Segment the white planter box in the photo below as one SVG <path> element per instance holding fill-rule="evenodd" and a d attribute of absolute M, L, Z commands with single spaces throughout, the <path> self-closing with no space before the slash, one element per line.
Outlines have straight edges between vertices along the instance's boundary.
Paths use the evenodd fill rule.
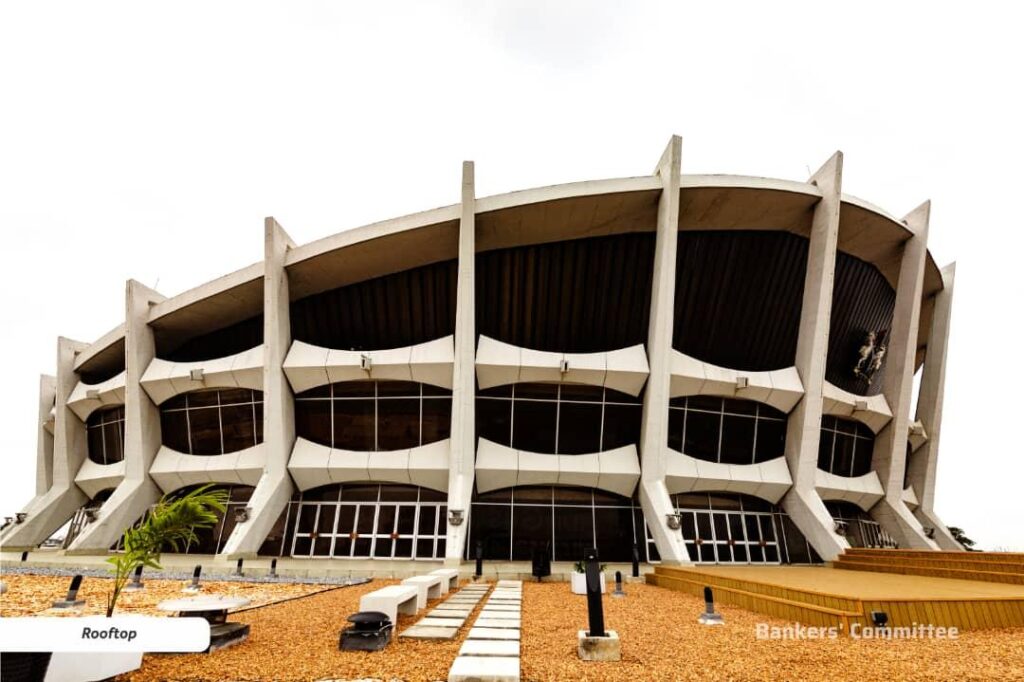
<path fill-rule="evenodd" d="M 92 682 L 102 680 L 141 668 L 143 653 L 139 652 L 107 653 L 78 653 L 56 652 L 52 654 L 45 680 L 47 682 Z"/>
<path fill-rule="evenodd" d="M 571 575 L 571 590 L 573 594 L 577 594 L 586 595 L 586 577 L 584 573 L 579 573 L 574 571 Z M 604 572 L 601 572 L 600 577 L 600 588 L 602 593 L 607 592 L 606 580 Z"/>

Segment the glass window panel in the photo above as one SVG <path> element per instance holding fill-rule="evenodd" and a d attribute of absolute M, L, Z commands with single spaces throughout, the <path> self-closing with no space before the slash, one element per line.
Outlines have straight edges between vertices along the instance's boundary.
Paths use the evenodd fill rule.
<path fill-rule="evenodd" d="M 375 515 L 376 511 L 374 505 L 360 505 L 358 509 L 356 528 L 356 533 L 363 535 L 367 535 L 373 532 Z"/>
<path fill-rule="evenodd" d="M 712 539 L 711 516 L 709 513 L 696 513 L 697 537 L 703 540 L 708 541 Z"/>
<path fill-rule="evenodd" d="M 432 396 L 441 396 L 450 398 L 452 395 L 452 391 L 442 387 L 424 383 L 422 387 L 423 396 L 427 397 Z"/>
<path fill-rule="evenodd" d="M 186 413 L 183 409 L 183 411 L 161 412 L 161 438 L 164 445 L 178 452 L 187 454 L 191 452 Z"/>
<path fill-rule="evenodd" d="M 737 562 L 748 562 L 747 549 L 747 545 L 736 543 L 732 548 L 733 556 L 733 560 Z"/>
<path fill-rule="evenodd" d="M 434 535 L 436 530 L 436 524 L 437 520 L 436 507 L 428 505 L 420 506 L 419 513 L 419 517 L 417 526 L 417 530 L 420 535 Z"/>
<path fill-rule="evenodd" d="M 690 410 L 687 416 L 683 453 L 692 457 L 713 462 L 717 461 L 719 437 L 720 415 L 697 412 Z"/>
<path fill-rule="evenodd" d="M 558 445 L 557 453 L 562 454 L 587 454 L 601 452 L 601 428 L 602 408 L 600 404 L 563 403 L 560 407 Z"/>
<path fill-rule="evenodd" d="M 832 473 L 842 476 L 850 476 L 852 466 L 854 438 L 849 435 L 841 433 L 837 433 L 835 437 L 835 443 L 833 456 Z"/>
<path fill-rule="evenodd" d="M 331 394 L 331 388 L 330 383 L 326 385 L 320 386 L 308 390 L 301 393 L 296 396 L 296 400 L 299 401 L 306 399 L 329 398 Z"/>
<path fill-rule="evenodd" d="M 400 485 L 380 485 L 380 500 L 386 502 L 401 502 L 405 501 L 412 502 L 416 502 L 418 489 L 414 486 Z"/>
<path fill-rule="evenodd" d="M 397 513 L 397 509 L 394 505 L 380 504 L 378 512 L 376 530 L 377 535 L 386 534 L 390 535 L 394 530 L 395 522 Z"/>
<path fill-rule="evenodd" d="M 436 543 L 436 557 L 444 557 L 446 549 L 446 538 L 442 536 L 437 538 Z"/>
<path fill-rule="evenodd" d="M 379 498 L 380 486 L 376 484 L 346 484 L 341 487 L 341 500 L 350 502 L 355 501 L 375 501 Z"/>
<path fill-rule="evenodd" d="M 632 502 L 629 498 L 598 489 L 592 489 L 595 506 L 604 506 L 627 507 L 632 506 Z M 556 500 L 558 499 L 556 491 Z"/>
<path fill-rule="evenodd" d="M 855 444 L 854 462 L 852 475 L 856 477 L 864 475 L 870 472 L 873 452 L 873 441 L 869 441 L 862 439 L 856 439 Z"/>
<path fill-rule="evenodd" d="M 511 424 L 512 400 L 476 399 L 476 418 L 477 436 L 505 446 L 511 446 Z"/>
<path fill-rule="evenodd" d="M 552 503 L 553 488 L 550 486 L 521 486 L 513 489 L 513 500 L 515 504 L 536 504 L 538 503 L 548 505 Z"/>
<path fill-rule="evenodd" d="M 578 561 L 583 559 L 586 550 L 594 546 L 593 512 L 590 507 L 579 507 L 565 506 L 554 508 L 554 561 Z M 601 559 L 605 560 L 604 556 L 599 555 Z M 538 547 L 541 551 L 546 548 Z"/>
<path fill-rule="evenodd" d="M 506 488 L 498 490 L 481 493 L 478 492 L 475 499 L 476 502 L 486 502 L 490 503 L 503 502 L 511 502 L 512 498 L 512 488 Z"/>
<path fill-rule="evenodd" d="M 313 546 L 313 556 L 326 557 L 331 556 L 331 552 L 332 536 L 320 536 L 315 538 Z"/>
<path fill-rule="evenodd" d="M 675 496 L 675 506 L 679 508 L 698 509 L 709 509 L 708 495 L 705 493 L 682 493 Z"/>
<path fill-rule="evenodd" d="M 803 535 L 789 517 L 785 516 L 781 516 L 783 532 L 788 550 L 789 558 L 790 563 L 810 563 L 810 556 L 808 552 L 807 544 Z"/>
<path fill-rule="evenodd" d="M 735 416 L 726 414 L 723 419 L 723 424 L 720 455 L 720 463 L 745 465 L 753 463 L 754 436 L 755 422 L 753 418 Z"/>
<path fill-rule="evenodd" d="M 551 402 L 537 402 L 516 400 L 514 407 L 512 447 L 538 453 L 554 453 L 557 409 L 557 403 Z"/>
<path fill-rule="evenodd" d="M 759 419 L 758 423 L 755 459 L 755 463 L 763 462 L 784 456 L 785 450 L 787 423 L 782 421 Z"/>
<path fill-rule="evenodd" d="M 90 426 L 87 430 L 89 459 L 97 463 L 102 464 L 106 464 L 103 442 L 103 426 Z"/>
<path fill-rule="evenodd" d="M 600 561 L 617 562 L 632 562 L 632 549 L 634 544 L 633 511 L 627 507 L 621 508 L 598 508 L 594 510 L 594 521 L 597 545 Z"/>
<path fill-rule="evenodd" d="M 261 443 L 264 441 L 263 428 L 263 402 L 258 402 L 253 405 L 255 438 L 257 443 Z"/>
<path fill-rule="evenodd" d="M 312 545 L 312 539 L 308 537 L 296 537 L 294 543 L 294 548 L 293 553 L 297 556 L 309 556 Z"/>
<path fill-rule="evenodd" d="M 823 428 L 820 433 L 818 457 L 818 468 L 824 471 L 830 472 L 831 468 L 832 448 L 834 436 L 833 432 Z"/>
<path fill-rule="evenodd" d="M 567 505 L 591 507 L 593 500 L 592 492 L 590 488 L 566 486 L 555 486 L 551 488 L 553 503 L 556 505 Z M 522 501 L 517 497 L 516 502 Z"/>
<path fill-rule="evenodd" d="M 467 554 L 470 559 L 475 558 L 476 543 L 481 543 L 483 548 L 483 558 L 490 560 L 509 560 L 512 522 L 511 505 L 478 505 L 474 504 L 471 516 L 471 541 L 467 550 Z"/>
<path fill-rule="evenodd" d="M 693 512 L 687 512 L 685 511 L 680 514 L 681 520 L 681 531 L 684 538 L 688 540 L 695 540 L 697 536 L 695 516 Z"/>
<path fill-rule="evenodd" d="M 160 403 L 161 410 L 185 409 L 187 400 L 186 394 L 180 394 Z"/>
<path fill-rule="evenodd" d="M 769 512 L 773 511 L 773 505 L 767 501 L 756 497 L 743 495 L 739 498 L 742 500 L 742 506 L 745 511 L 760 511 Z"/>
<path fill-rule="evenodd" d="M 480 389 L 476 392 L 478 396 L 498 397 L 512 397 L 513 384 L 505 384 L 507 385 L 498 386 L 485 389 Z"/>
<path fill-rule="evenodd" d="M 419 538 L 416 543 L 416 558 L 434 558 L 434 544 L 433 539 L 425 539 Z"/>
<path fill-rule="evenodd" d="M 371 381 L 352 381 L 350 382 L 341 382 L 333 384 L 333 394 L 334 398 L 372 398 L 375 394 L 375 382 Z"/>
<path fill-rule="evenodd" d="M 194 408 L 211 407 L 219 406 L 219 390 L 200 390 L 187 393 L 187 404 L 190 409 Z"/>
<path fill-rule="evenodd" d="M 351 555 L 353 540 L 346 534 L 344 535 L 340 535 L 335 537 L 334 541 L 333 556 L 338 557 L 347 557 Z"/>
<path fill-rule="evenodd" d="M 235 452 L 256 446 L 252 407 L 251 403 L 224 407 L 221 408 L 221 416 L 223 432 L 223 453 Z"/>
<path fill-rule="evenodd" d="M 413 538 L 400 538 L 400 539 L 395 540 L 394 558 L 412 558 L 413 554 Z"/>
<path fill-rule="evenodd" d="M 749 561 L 757 563 L 764 563 L 764 551 L 762 547 L 758 545 L 748 545 Z"/>
<path fill-rule="evenodd" d="M 686 409 L 687 404 L 687 397 L 675 397 L 670 399 L 670 408 Z"/>
<path fill-rule="evenodd" d="M 722 494 L 709 494 L 708 498 L 711 508 L 717 510 L 741 510 L 741 505 L 740 499 L 737 495 Z"/>
<path fill-rule="evenodd" d="M 387 558 L 392 556 L 393 544 L 393 540 L 389 537 L 382 537 L 378 536 L 375 543 L 373 555 L 376 558 Z"/>
<path fill-rule="evenodd" d="M 420 384 L 415 382 L 392 380 L 383 380 L 377 382 L 377 396 L 381 398 L 388 397 L 412 397 L 419 398 L 420 394 Z"/>
<path fill-rule="evenodd" d="M 667 443 L 668 447 L 675 451 L 679 452 L 683 452 L 683 430 L 685 415 L 685 411 L 676 409 L 670 409 L 668 419 L 668 438 Z"/>
<path fill-rule="evenodd" d="M 316 529 L 319 534 L 334 534 L 334 525 L 337 507 L 334 505 L 322 505 L 317 523 Z"/>
<path fill-rule="evenodd" d="M 732 562 L 733 558 L 732 557 L 731 547 L 725 543 L 715 543 L 715 547 L 717 555 L 717 561 L 724 563 Z"/>
<path fill-rule="evenodd" d="M 285 509 L 279 516 L 277 520 L 266 537 L 258 552 L 259 556 L 281 556 L 283 553 L 283 542 L 286 536 L 286 525 L 289 509 L 291 505 L 287 505 Z"/>
<path fill-rule="evenodd" d="M 348 536 L 354 529 L 354 525 L 356 513 L 356 507 L 353 505 L 343 504 L 338 506 L 336 532 L 340 535 Z"/>
<path fill-rule="evenodd" d="M 231 486 L 229 495 L 230 497 L 230 501 L 234 503 L 244 503 L 249 501 L 254 491 L 253 487 L 245 485 L 234 485 L 236 486 Z"/>
<path fill-rule="evenodd" d="M 416 447 L 420 444 L 420 399 L 391 398 L 378 401 L 378 420 L 377 449 L 383 451 L 401 450 Z"/>
<path fill-rule="evenodd" d="M 639 444 L 642 416 L 642 408 L 638 405 L 605 405 L 603 441 L 602 449 L 606 451 L 632 444 Z"/>
<path fill-rule="evenodd" d="M 768 545 L 764 547 L 765 561 L 768 562 L 774 563 L 779 561 L 779 557 L 778 548 L 776 545 Z"/>
<path fill-rule="evenodd" d="M 296 434 L 300 437 L 328 447 L 332 446 L 331 433 L 331 402 L 324 400 L 311 400 L 307 401 L 295 401 L 295 418 Z"/>
<path fill-rule="evenodd" d="M 446 398 L 423 399 L 422 410 L 422 444 L 424 445 L 446 439 L 450 437 L 451 421 L 451 398 Z"/>
<path fill-rule="evenodd" d="M 373 451 L 375 443 L 375 404 L 373 400 L 365 399 L 354 399 L 350 400 L 333 400 L 334 410 L 334 447 L 341 449 L 357 451 Z"/>
<path fill-rule="evenodd" d="M 744 541 L 744 535 L 742 515 L 738 514 L 728 514 L 728 523 L 729 537 L 734 540 L 739 541 Z"/>
<path fill-rule="evenodd" d="M 752 401 L 740 399 L 735 399 L 723 398 L 724 413 L 731 414 L 754 416 L 756 415 L 759 403 Z"/>
<path fill-rule="evenodd" d="M 715 548 L 713 543 L 706 542 L 698 546 L 700 561 L 705 562 L 715 562 L 716 560 Z"/>
<path fill-rule="evenodd" d="M 254 393 L 251 389 L 237 388 L 226 388 L 224 389 L 219 389 L 221 406 L 245 403 L 250 403 L 254 402 Z M 260 398 L 262 401 L 262 394 Z"/>
<path fill-rule="evenodd" d="M 642 402 L 642 398 L 640 395 L 636 396 L 614 390 L 615 389 L 605 388 L 605 402 L 624 403 L 628 403 L 640 405 Z"/>
<path fill-rule="evenodd" d="M 119 421 L 108 422 L 102 427 L 104 432 L 104 442 L 105 460 L 107 464 L 118 462 L 123 459 L 122 452 L 122 444 L 123 422 Z"/>
<path fill-rule="evenodd" d="M 188 409 L 191 443 L 191 455 L 222 455 L 219 410 L 215 408 L 204 408 L 200 409 Z"/>
<path fill-rule="evenodd" d="M 601 403 L 603 399 L 604 391 L 602 387 L 579 384 L 573 384 L 567 383 L 561 385 L 560 401 L 576 401 Z M 517 397 L 522 397 L 517 393 Z"/>
<path fill-rule="evenodd" d="M 320 501 L 338 501 L 339 486 L 327 485 L 305 491 L 303 494 L 303 501 L 309 502 Z"/>
<path fill-rule="evenodd" d="M 318 507 L 313 505 L 301 505 L 299 513 L 299 519 L 297 528 L 297 532 L 309 534 L 314 531 L 316 516 Z"/>
<path fill-rule="evenodd" d="M 517 400 L 522 399 L 534 399 L 557 400 L 559 384 L 529 383 L 523 383 L 514 385 L 514 396 Z"/>
<path fill-rule="evenodd" d="M 369 557 L 372 545 L 372 538 L 366 537 L 360 537 L 353 541 L 353 551 L 352 556 L 357 557 Z"/>
<path fill-rule="evenodd" d="M 448 498 L 446 493 L 426 488 L 419 488 L 419 500 L 422 502 L 446 502 Z"/>
<path fill-rule="evenodd" d="M 535 551 L 550 552 L 552 540 L 552 507 L 524 506 L 515 505 L 514 509 L 513 526 L 512 560 L 531 561 Z"/>

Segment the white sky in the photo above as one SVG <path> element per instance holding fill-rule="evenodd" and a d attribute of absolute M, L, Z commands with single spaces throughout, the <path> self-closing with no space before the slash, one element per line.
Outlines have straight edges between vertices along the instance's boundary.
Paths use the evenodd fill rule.
<path fill-rule="evenodd" d="M 262 218 L 273 214 L 300 244 L 357 225 L 458 201 L 460 161 L 475 159 L 479 195 L 563 182 L 650 173 L 671 133 L 683 135 L 683 173 L 735 173 L 803 180 L 838 148 L 847 155 L 843 189 L 899 215 L 932 198 L 931 249 L 939 265 L 959 262 L 937 496 L 938 513 L 986 547 L 1024 549 L 1022 493 L 1024 458 L 1017 405 L 1021 298 L 1020 158 L 1024 155 L 1020 23 L 1009 3 L 846 3 L 584 2 L 250 2 L 5 2 L 0 5 L 0 230 L 6 241 L 0 284 L 5 390 L 0 393 L 0 514 L 11 514 L 30 498 L 34 481 L 38 373 L 53 373 L 57 335 L 90 342 L 122 321 L 124 281 L 132 277 L 170 296 L 262 258 Z"/>

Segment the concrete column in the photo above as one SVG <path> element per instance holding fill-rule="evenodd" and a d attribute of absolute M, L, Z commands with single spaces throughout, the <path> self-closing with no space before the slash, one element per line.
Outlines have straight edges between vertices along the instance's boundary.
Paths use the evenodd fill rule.
<path fill-rule="evenodd" d="M 681 154 L 681 137 L 672 136 L 654 172 L 663 182 L 658 208 L 647 353 L 649 361 L 650 372 L 644 396 L 640 447 L 641 459 L 640 503 L 663 563 L 668 565 L 690 563 L 681 532 L 668 528 L 666 518 L 674 509 L 665 482 L 668 452 L 667 438 L 675 293 L 680 194 Z"/>
<path fill-rule="evenodd" d="M 780 504 L 818 554 L 827 561 L 833 560 L 849 546 L 846 540 L 835 533 L 833 520 L 815 488 L 823 402 L 823 391 L 826 367 L 842 194 L 843 154 L 837 151 L 809 181 L 821 190 L 822 198 L 815 207 L 812 219 L 795 364 L 804 387 L 805 395 L 788 417 L 785 455 L 794 484 Z"/>
<path fill-rule="evenodd" d="M 141 386 L 141 377 L 156 354 L 154 333 L 148 322 L 151 306 L 165 300 L 163 296 L 133 279 L 126 282 L 125 363 L 126 376 L 125 395 L 125 422 L 124 443 L 125 477 L 99 511 L 97 520 L 87 525 L 69 547 L 69 553 L 106 553 L 117 541 L 125 529 L 136 523 L 161 496 L 161 491 L 149 475 L 151 465 L 161 445 L 160 411 Z"/>
<path fill-rule="evenodd" d="M 447 523 L 445 565 L 455 567 L 461 563 L 469 528 L 469 519 L 475 474 L 475 350 L 476 338 L 475 315 L 475 169 L 473 161 L 464 161 L 462 167 L 460 224 L 458 249 L 457 298 L 454 340 L 454 357 L 448 499 L 449 519 Z M 451 524 L 452 510 L 462 510 L 463 521 L 458 525 Z"/>
<path fill-rule="evenodd" d="M 892 328 L 888 336 L 888 347 L 882 379 L 882 391 L 892 410 L 893 418 L 876 436 L 871 464 L 881 480 L 885 495 L 869 512 L 902 548 L 921 549 L 938 549 L 938 545 L 925 536 L 922 525 L 902 501 L 910 413 L 923 281 L 927 258 L 927 240 L 929 224 L 930 202 L 925 202 L 903 220 L 913 235 L 904 243 L 897 286 Z"/>
<path fill-rule="evenodd" d="M 53 483 L 53 457 L 54 435 L 45 427 L 50 415 L 51 409 L 55 407 L 56 389 L 56 377 L 48 375 L 40 375 L 37 429 L 37 457 L 36 480 L 36 495 L 41 496 L 49 490 Z"/>
<path fill-rule="evenodd" d="M 943 407 L 945 376 L 955 273 L 955 262 L 942 269 L 943 290 L 935 295 L 934 310 L 918 399 L 916 418 L 924 425 L 928 439 L 916 452 L 912 453 L 908 465 L 909 480 L 918 497 L 919 505 L 914 514 L 923 526 L 936 529 L 934 539 L 941 549 L 959 551 L 964 549 L 952 536 L 934 509 L 935 486 Z"/>
<path fill-rule="evenodd" d="M 249 503 L 250 513 L 248 521 L 237 524 L 221 553 L 231 559 L 255 556 L 263 542 L 290 501 L 295 489 L 287 467 L 295 441 L 294 396 L 283 369 L 283 363 L 291 345 L 289 283 L 285 265 L 287 252 L 296 245 L 274 218 L 267 217 L 264 226 L 265 261 L 264 270 L 264 309 L 263 426 L 266 461 L 264 472 L 255 489 Z"/>
<path fill-rule="evenodd" d="M 34 498 L 23 510 L 27 514 L 23 523 L 8 526 L 1 540 L 5 551 L 33 549 L 50 536 L 70 519 L 78 509 L 88 501 L 87 497 L 74 483 L 73 479 L 87 456 L 87 442 L 85 426 L 67 405 L 67 400 L 79 380 L 73 368 L 75 355 L 86 348 L 86 344 L 60 337 L 57 346 L 57 375 L 54 387 L 56 410 L 53 440 L 53 454 L 50 474 L 52 482 L 44 493 Z M 37 471 L 37 491 L 39 490 L 40 478 Z"/>

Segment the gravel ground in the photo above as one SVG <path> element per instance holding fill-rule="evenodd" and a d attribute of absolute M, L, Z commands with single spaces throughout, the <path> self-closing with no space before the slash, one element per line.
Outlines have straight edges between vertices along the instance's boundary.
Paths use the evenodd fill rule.
<path fill-rule="evenodd" d="M 38 615 L 71 617 L 85 615 L 105 615 L 107 593 L 111 590 L 112 580 L 108 574 L 98 577 L 87 577 L 83 580 L 78 597 L 86 601 L 85 607 L 77 610 L 51 609 L 52 602 L 65 598 L 70 580 L 65 576 L 4 573 L 3 579 L 9 589 L 0 598 L 0 617 L 16 617 Z M 213 580 L 202 582 L 203 594 L 217 594 L 250 599 L 250 608 L 307 595 L 327 589 L 336 589 L 336 586 L 286 583 L 282 584 Z M 144 578 L 145 590 L 133 592 L 123 591 L 119 599 L 116 613 L 167 616 L 174 615 L 155 608 L 160 601 L 191 596 L 181 591 L 187 580 Z"/>
<path fill-rule="evenodd" d="M 208 568 L 204 567 L 201 579 L 204 583 L 207 579 L 223 582 L 266 583 L 278 584 L 343 585 L 351 583 L 353 579 L 345 577 L 312 577 L 252 575 L 237 576 L 229 573 L 211 572 Z M 0 578 L 7 580 L 6 575 L 17 575 L 60 576 L 70 578 L 77 573 L 87 577 L 109 578 L 112 572 L 106 568 L 57 568 L 22 566 L 6 564 L 0 567 Z M 155 571 L 146 569 L 142 579 L 158 578 L 191 581 L 193 570 L 183 571 L 167 570 Z"/>

